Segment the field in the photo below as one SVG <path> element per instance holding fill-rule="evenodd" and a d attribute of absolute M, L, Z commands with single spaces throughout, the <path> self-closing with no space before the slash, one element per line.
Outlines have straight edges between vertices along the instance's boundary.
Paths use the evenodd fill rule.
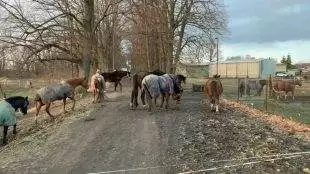
<path fill-rule="evenodd" d="M 278 101 L 275 99 L 267 99 L 267 109 L 268 113 L 276 114 L 278 115 L 282 115 L 293 120 L 304 123 L 310 124 L 310 82 L 303 82 L 302 87 L 296 86 L 295 93 L 295 100 L 293 101 L 291 97 L 291 93 L 289 93 L 287 101 L 284 100 L 284 96 Z M 231 100 L 238 100 L 238 92 L 237 88 L 238 84 L 238 79 L 222 79 L 222 82 L 224 90 L 223 94 L 223 98 Z M 246 98 L 242 98 L 238 101 L 243 102 L 243 103 L 261 110 L 266 111 L 265 106 L 265 95 L 266 87 L 264 87 L 264 91 L 261 96 L 251 96 Z M 204 84 L 206 80 L 204 79 L 188 79 L 187 87 L 190 88 L 190 84 Z"/>

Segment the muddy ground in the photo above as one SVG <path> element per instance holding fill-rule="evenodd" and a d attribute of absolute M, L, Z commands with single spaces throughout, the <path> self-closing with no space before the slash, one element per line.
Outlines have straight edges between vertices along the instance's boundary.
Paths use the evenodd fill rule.
<path fill-rule="evenodd" d="M 10 144 L 0 149 L 0 173 L 101 173 L 107 172 L 122 173 L 177 173 L 195 171 L 199 173 L 216 173 L 220 172 L 237 173 L 293 173 L 310 172 L 310 143 L 289 133 L 281 131 L 276 126 L 268 124 L 258 119 L 250 117 L 232 108 L 222 108 L 220 114 L 211 113 L 202 93 L 194 93 L 187 90 L 182 99 L 180 110 L 176 110 L 173 104 L 169 110 L 159 108 L 153 113 L 149 113 L 140 106 L 135 110 L 129 110 L 129 89 L 125 88 L 122 93 L 111 93 L 107 94 L 110 98 L 103 106 L 90 104 L 90 98 L 86 98 L 78 102 L 78 110 L 64 115 L 55 122 L 51 122 L 46 115 L 42 115 L 41 125 L 38 129 L 32 125 L 31 114 L 28 119 L 23 119 L 19 127 L 20 135 L 16 138 L 10 140 Z"/>

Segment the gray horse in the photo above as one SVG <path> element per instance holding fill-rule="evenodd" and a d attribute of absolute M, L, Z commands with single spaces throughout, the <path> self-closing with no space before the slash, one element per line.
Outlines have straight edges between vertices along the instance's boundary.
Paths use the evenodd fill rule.
<path fill-rule="evenodd" d="M 244 93 L 245 93 L 245 88 L 246 90 L 246 94 L 249 95 L 250 95 L 250 91 L 252 90 L 256 91 L 256 95 L 261 96 L 261 91 L 262 93 L 263 87 L 267 84 L 267 80 L 259 79 L 248 79 L 245 84 L 245 80 L 241 80 L 238 87 L 240 94 L 241 98 Z"/>

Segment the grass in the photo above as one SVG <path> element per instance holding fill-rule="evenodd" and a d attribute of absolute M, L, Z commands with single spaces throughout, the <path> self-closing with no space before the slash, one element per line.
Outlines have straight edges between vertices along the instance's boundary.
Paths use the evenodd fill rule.
<path fill-rule="evenodd" d="M 6 94 L 8 97 L 11 96 L 29 96 L 29 98 L 32 98 L 34 96 L 35 90 L 36 89 L 26 88 L 15 88 L 11 87 L 13 88 L 4 88 L 4 90 Z"/>
<path fill-rule="evenodd" d="M 304 123 L 310 124 L 310 83 L 308 81 L 307 83 L 303 83 L 302 87 L 296 86 L 295 92 L 295 96 L 299 97 L 304 96 L 309 96 L 309 97 L 302 99 L 305 101 L 301 101 L 296 98 L 293 102 L 291 98 L 291 93 L 288 94 L 288 101 L 277 101 L 276 99 L 268 100 L 267 111 L 269 113 L 280 115 L 282 115 L 293 120 Z M 222 82 L 224 90 L 223 94 L 223 98 L 231 100 L 238 100 L 238 92 L 237 88 L 238 84 L 238 79 L 222 79 Z M 248 98 L 242 98 L 247 100 L 242 102 L 250 106 L 252 106 L 263 111 L 265 111 L 265 87 L 264 91 L 261 96 L 255 96 L 257 97 L 252 96 Z M 188 79 L 187 82 L 195 84 L 204 84 L 207 79 Z"/>

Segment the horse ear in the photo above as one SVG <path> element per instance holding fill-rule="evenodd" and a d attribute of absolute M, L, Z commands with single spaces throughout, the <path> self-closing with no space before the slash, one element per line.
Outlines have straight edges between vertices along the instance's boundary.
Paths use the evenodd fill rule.
<path fill-rule="evenodd" d="M 28 96 L 26 96 L 25 99 L 28 100 Z"/>

